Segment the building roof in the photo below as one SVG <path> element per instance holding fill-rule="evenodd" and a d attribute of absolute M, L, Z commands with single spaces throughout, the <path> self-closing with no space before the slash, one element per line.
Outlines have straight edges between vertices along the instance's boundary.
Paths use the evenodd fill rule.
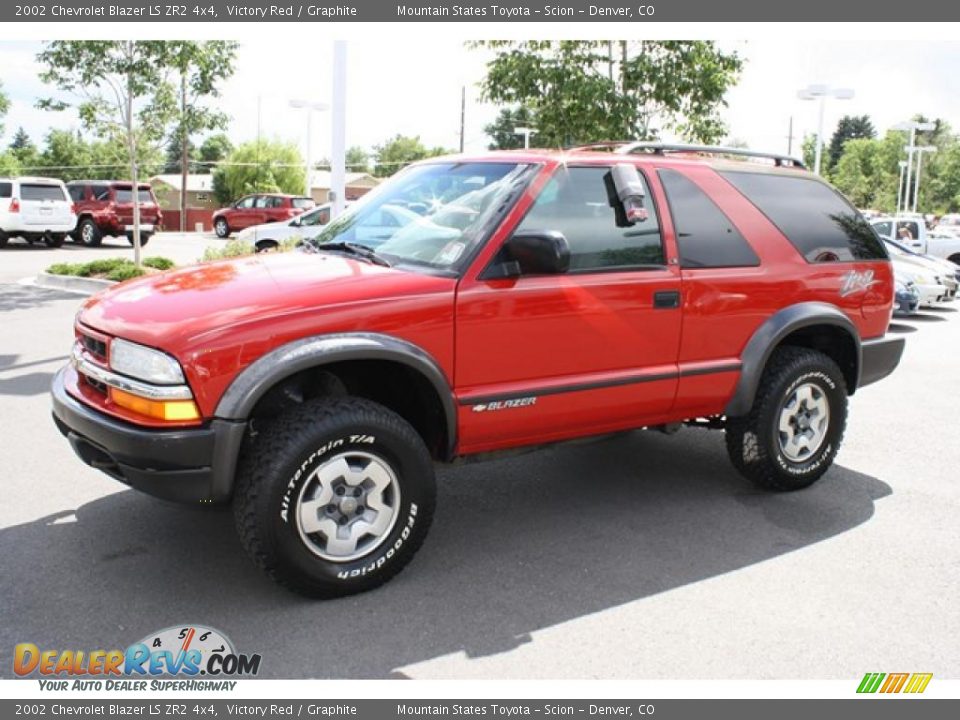
<path fill-rule="evenodd" d="M 187 174 L 187 192 L 212 192 L 213 188 L 213 178 L 212 174 Z M 150 178 L 151 183 L 156 182 L 165 184 L 174 188 L 175 190 L 180 191 L 181 187 L 182 178 L 181 174 L 160 174 Z"/>
<path fill-rule="evenodd" d="M 325 170 L 314 170 L 312 174 L 312 180 L 311 185 L 312 189 L 327 189 L 331 188 L 332 182 L 332 172 Z M 378 182 L 371 174 L 362 172 L 347 172 L 345 175 L 345 184 L 349 186 L 359 182 L 367 182 L 371 181 Z"/>

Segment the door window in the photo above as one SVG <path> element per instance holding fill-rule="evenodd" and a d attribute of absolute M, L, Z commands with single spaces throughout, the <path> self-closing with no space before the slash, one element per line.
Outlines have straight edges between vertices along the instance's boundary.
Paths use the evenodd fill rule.
<path fill-rule="evenodd" d="M 256 198 L 253 196 L 249 196 L 242 199 L 234 206 L 238 209 L 248 209 L 254 207 L 254 202 Z"/>
<path fill-rule="evenodd" d="M 582 272 L 662 266 L 665 262 L 658 217 L 645 182 L 647 220 L 625 227 L 618 226 L 609 167 L 573 167 L 559 169 L 542 190 L 531 209 L 518 227 L 517 231 L 560 231 L 567 240 L 571 252 L 570 272 Z"/>

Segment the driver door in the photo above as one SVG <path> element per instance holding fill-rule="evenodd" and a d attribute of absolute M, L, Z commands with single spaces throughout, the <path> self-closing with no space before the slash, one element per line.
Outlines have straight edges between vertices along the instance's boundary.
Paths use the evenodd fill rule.
<path fill-rule="evenodd" d="M 516 445 L 546 442 L 662 422 L 673 403 L 678 381 L 677 359 L 681 326 L 680 277 L 677 264 L 668 264 L 657 208 L 646 188 L 647 220 L 619 228 L 607 189 L 610 167 L 559 167 L 515 230 L 557 230 L 566 237 L 571 253 L 570 271 L 560 275 L 523 276 L 509 279 L 484 279 L 483 268 L 471 270 L 461 283 L 456 306 L 456 382 L 459 407 L 461 453 L 490 451 Z"/>

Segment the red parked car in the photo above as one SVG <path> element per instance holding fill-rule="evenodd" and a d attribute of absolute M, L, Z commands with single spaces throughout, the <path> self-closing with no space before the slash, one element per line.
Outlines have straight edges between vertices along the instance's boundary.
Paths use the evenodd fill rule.
<path fill-rule="evenodd" d="M 66 186 L 76 208 L 77 225 L 71 236 L 75 242 L 90 246 L 99 246 L 105 236 L 125 236 L 129 243 L 133 245 L 133 187 L 130 181 L 90 181 L 70 181 Z M 138 186 L 138 198 L 140 209 L 141 245 L 145 245 L 162 224 L 162 213 L 150 185 L 145 183 Z"/>
<path fill-rule="evenodd" d="M 685 424 L 724 430 L 730 461 L 741 474 L 764 490 L 805 489 L 829 470 L 845 432 L 848 396 L 894 371 L 904 348 L 903 336 L 886 336 L 894 293 L 893 271 L 883 245 L 857 210 L 833 188 L 790 158 L 724 149 L 633 143 L 567 151 L 519 151 L 427 160 L 405 169 L 325 227 L 298 252 L 256 255 L 132 280 L 86 301 L 77 317 L 73 361 L 55 376 L 52 391 L 55 422 L 85 462 L 144 492 L 188 503 L 233 503 L 237 530 L 252 560 L 280 583 L 310 596 L 338 596 L 377 587 L 407 565 L 428 531 L 435 505 L 434 463 L 640 428 L 673 432 Z M 377 234 L 359 234 L 374 222 Z"/>
<path fill-rule="evenodd" d="M 214 230 L 219 238 L 227 238 L 233 232 L 257 225 L 288 220 L 314 207 L 315 203 L 311 198 L 281 194 L 253 194 L 242 197 L 230 206 L 216 211 L 212 217 Z"/>

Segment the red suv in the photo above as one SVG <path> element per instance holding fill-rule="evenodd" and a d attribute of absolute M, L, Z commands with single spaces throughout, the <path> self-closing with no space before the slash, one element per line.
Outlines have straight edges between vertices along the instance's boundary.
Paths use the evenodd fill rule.
<path fill-rule="evenodd" d="M 634 143 L 566 151 L 518 151 L 423 161 L 401 172 L 292 253 L 258 255 L 138 278 L 88 300 L 77 316 L 73 361 L 56 375 L 52 388 L 55 420 L 83 461 L 144 492 L 188 503 L 233 503 L 237 529 L 251 558 L 276 580 L 304 594 L 327 597 L 366 590 L 385 582 L 408 563 L 426 535 L 435 507 L 434 463 L 642 428 L 672 432 L 684 424 L 725 430 L 728 455 L 740 473 L 763 489 L 786 491 L 808 487 L 831 467 L 845 431 L 848 395 L 894 371 L 904 348 L 902 336 L 886 336 L 895 288 L 891 264 L 877 235 L 847 200 L 794 159 L 722 149 Z M 372 222 L 377 234 L 360 233 Z"/>
<path fill-rule="evenodd" d="M 74 241 L 91 247 L 100 245 L 104 236 L 125 236 L 131 245 L 133 244 L 133 187 L 130 181 L 92 181 L 74 181 L 67 183 L 68 192 L 76 207 L 77 225 L 71 236 Z M 150 185 L 145 183 L 138 186 L 138 200 L 140 207 L 141 244 L 145 245 L 162 223 L 162 214 Z"/>
<path fill-rule="evenodd" d="M 239 231 L 251 226 L 288 220 L 314 207 L 315 203 L 311 198 L 298 196 L 279 194 L 255 194 L 242 197 L 230 206 L 216 211 L 213 216 L 213 227 L 218 237 L 227 238 L 233 231 Z"/>

